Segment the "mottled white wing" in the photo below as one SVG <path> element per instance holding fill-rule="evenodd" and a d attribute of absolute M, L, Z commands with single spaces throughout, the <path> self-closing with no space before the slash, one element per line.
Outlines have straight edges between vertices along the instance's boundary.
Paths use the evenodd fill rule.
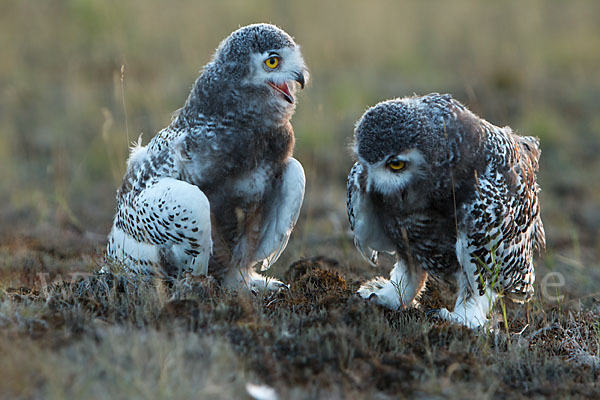
<path fill-rule="evenodd" d="M 482 281 L 493 282 L 502 288 L 507 296 L 513 300 L 520 301 L 528 299 L 532 296 L 534 279 L 533 252 L 545 244 L 543 229 L 536 192 L 538 189 L 533 178 L 528 183 L 525 175 L 515 174 L 514 179 L 516 195 L 511 192 L 511 187 L 504 175 L 488 167 L 487 171 L 478 177 L 475 198 L 464 206 L 464 217 L 459 223 L 459 236 L 457 242 L 457 256 L 462 268 L 475 276 L 470 283 L 473 288 L 478 288 L 481 296 L 485 289 Z"/>
<path fill-rule="evenodd" d="M 281 187 L 280 185 L 279 192 L 271 202 L 271 207 L 266 213 L 265 220 L 260 233 L 260 241 L 255 256 L 255 262 L 262 262 L 261 270 L 266 270 L 277 260 L 287 245 L 289 238 L 298 218 L 301 206 L 303 201 L 305 188 L 305 177 L 302 165 L 295 159 L 291 157 L 287 160 L 287 165 L 283 173 Z"/>
<path fill-rule="evenodd" d="M 372 204 L 361 185 L 362 174 L 364 173 L 363 166 L 358 162 L 356 162 L 350 172 L 348 177 L 347 186 L 347 209 L 350 225 L 354 235 L 354 244 L 364 258 L 373 266 L 377 266 L 378 252 L 386 252 L 392 254 L 395 252 L 395 247 L 384 233 L 377 215 Z"/>
<path fill-rule="evenodd" d="M 209 260 L 212 250 L 210 207 L 208 199 L 197 186 L 172 178 L 151 179 L 131 201 L 123 202 L 119 204 L 107 247 L 107 256 L 110 260 L 121 264 L 128 269 L 137 272 L 151 272 L 155 270 L 176 274 L 182 269 L 192 269 L 194 274 L 203 275 L 207 273 Z M 166 270 L 173 267 L 172 271 Z"/>

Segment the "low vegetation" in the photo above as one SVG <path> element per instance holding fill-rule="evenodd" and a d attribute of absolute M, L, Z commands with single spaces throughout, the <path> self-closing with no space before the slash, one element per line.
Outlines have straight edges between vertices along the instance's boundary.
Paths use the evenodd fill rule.
<path fill-rule="evenodd" d="M 452 291 L 443 283 L 430 283 L 420 308 L 394 313 L 354 296 L 360 282 L 334 260 L 319 258 L 293 262 L 283 274 L 291 288 L 272 294 L 253 294 L 223 290 L 213 279 L 188 277 L 179 281 L 96 273 L 72 279 L 50 278 L 46 287 L 39 280 L 33 286 L 3 288 L 0 304 L 2 334 L 0 338 L 1 366 L 6 373 L 0 381 L 0 391 L 12 398 L 248 398 L 246 384 L 256 384 L 272 386 L 281 398 L 390 398 L 419 396 L 428 398 L 593 397 L 600 393 L 600 340 L 599 311 L 578 309 L 561 304 L 546 304 L 539 298 L 524 307 L 507 304 L 508 332 L 497 309 L 493 325 L 479 332 L 427 317 L 426 310 L 452 302 Z"/>
<path fill-rule="evenodd" d="M 21 399 L 249 398 L 247 384 L 272 387 L 280 399 L 493 398 L 600 398 L 600 180 L 600 118 L 598 112 L 600 101 L 600 2 L 594 0 L 477 2 L 473 1 L 403 2 L 376 0 L 349 5 L 346 0 L 182 2 L 81 0 L 44 1 L 0 1 L 0 329 L 0 398 Z M 219 42 L 241 24 L 273 21 L 297 38 L 311 71 L 312 81 L 300 95 L 293 121 L 296 135 L 295 157 L 306 167 L 307 191 L 299 222 L 281 259 L 269 272 L 290 284 L 290 289 L 273 295 L 228 292 L 209 279 L 187 279 L 177 282 L 98 274 L 114 208 L 114 193 L 124 172 L 128 144 L 144 132 L 143 143 L 169 122 L 171 112 L 181 106 L 194 79 Z M 476 332 L 428 317 L 427 310 L 454 304 L 452 287 L 430 281 L 420 309 L 391 312 L 355 297 L 354 292 L 364 280 L 389 273 L 390 259 L 379 269 L 368 268 L 352 244 L 345 213 L 344 183 L 352 161 L 347 150 L 354 124 L 367 107 L 385 98 L 447 91 L 490 122 L 541 138 L 540 180 L 543 218 L 548 240 L 546 254 L 536 263 L 536 296 L 528 305 L 497 304 L 491 328 Z"/>

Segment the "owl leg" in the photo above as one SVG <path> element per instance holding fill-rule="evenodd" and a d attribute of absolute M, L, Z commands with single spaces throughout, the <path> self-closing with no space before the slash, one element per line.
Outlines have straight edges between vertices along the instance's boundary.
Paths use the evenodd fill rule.
<path fill-rule="evenodd" d="M 280 281 L 274 278 L 265 276 L 255 271 L 255 267 L 261 264 L 253 256 L 254 252 L 258 245 L 260 225 L 262 224 L 262 218 L 254 216 L 246 219 L 245 231 L 245 235 L 241 237 L 239 243 L 235 246 L 230 263 L 231 266 L 226 273 L 223 281 L 225 286 L 233 289 L 246 288 L 255 294 L 270 291 L 274 291 L 287 286 Z"/>
<path fill-rule="evenodd" d="M 212 247 L 210 213 L 210 206 L 207 198 L 198 187 L 172 178 L 163 178 L 146 187 L 130 201 L 120 204 L 109 237 L 106 254 L 108 259 L 121 265 L 131 272 L 142 273 L 156 272 L 173 276 L 185 270 L 190 270 L 195 274 L 206 274 Z"/>
<path fill-rule="evenodd" d="M 305 183 L 305 177 L 302 165 L 291 156 L 287 161 L 280 184 L 267 203 L 262 218 L 248 218 L 245 230 L 245 234 L 235 254 L 239 254 L 242 261 L 235 264 L 243 267 L 229 272 L 224 282 L 230 286 L 244 285 L 254 292 L 271 291 L 287 287 L 287 285 L 274 278 L 261 275 L 253 269 L 258 265 L 263 272 L 275 263 L 286 247 L 292 231 L 298 218 L 304 195 Z"/>
<path fill-rule="evenodd" d="M 389 280 L 382 277 L 378 277 L 363 284 L 358 291 L 357 294 L 378 304 L 391 309 L 396 310 L 400 308 L 404 309 L 410 306 L 414 306 L 418 304 L 417 299 L 425 286 L 427 278 L 427 272 L 419 267 L 409 267 L 403 260 L 398 260 L 391 271 Z"/>
<path fill-rule="evenodd" d="M 459 287 L 459 294 L 453 311 L 451 312 L 444 308 L 440 309 L 438 313 L 439 317 L 449 321 L 464 325 L 474 329 L 484 326 L 488 321 L 488 315 L 498 297 L 498 295 L 495 290 L 487 286 L 484 293 L 480 295 L 477 285 L 467 279 L 464 273 L 461 270 L 458 281 Z"/>

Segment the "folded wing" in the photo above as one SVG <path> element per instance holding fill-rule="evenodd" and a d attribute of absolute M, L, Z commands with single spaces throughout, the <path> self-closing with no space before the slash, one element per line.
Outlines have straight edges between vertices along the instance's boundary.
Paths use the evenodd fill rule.
<path fill-rule="evenodd" d="M 358 162 L 356 162 L 350 172 L 348 177 L 347 186 L 347 210 L 351 228 L 354 236 L 354 244 L 361 254 L 372 266 L 376 266 L 379 252 L 395 253 L 395 247 L 386 236 L 380 223 L 379 218 L 367 194 L 364 189 L 364 176 L 365 172 L 363 166 Z"/>
<path fill-rule="evenodd" d="M 255 253 L 254 261 L 262 264 L 261 270 L 266 270 L 277 260 L 287 245 L 289 238 L 298 218 L 303 200 L 305 189 L 305 177 L 302 165 L 295 159 L 290 157 L 283 173 L 281 185 L 276 191 L 274 196 L 271 200 L 271 205 L 265 217 L 264 222 L 260 230 L 260 237 L 259 244 Z"/>

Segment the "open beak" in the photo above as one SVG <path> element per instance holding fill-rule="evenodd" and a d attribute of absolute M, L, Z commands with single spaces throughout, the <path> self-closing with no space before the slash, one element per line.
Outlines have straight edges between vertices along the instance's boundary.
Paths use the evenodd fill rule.
<path fill-rule="evenodd" d="M 269 81 L 268 84 L 277 91 L 283 96 L 285 100 L 291 104 L 294 104 L 294 98 L 289 89 L 287 83 L 277 84 Z M 301 88 L 304 89 L 305 83 L 305 75 L 301 72 L 294 72 L 294 81 L 299 83 Z"/>
<path fill-rule="evenodd" d="M 291 104 L 294 104 L 294 99 L 291 93 L 290 93 L 288 85 L 285 82 L 279 85 L 269 81 L 268 84 L 277 91 L 281 94 L 282 94 L 285 100 Z"/>

